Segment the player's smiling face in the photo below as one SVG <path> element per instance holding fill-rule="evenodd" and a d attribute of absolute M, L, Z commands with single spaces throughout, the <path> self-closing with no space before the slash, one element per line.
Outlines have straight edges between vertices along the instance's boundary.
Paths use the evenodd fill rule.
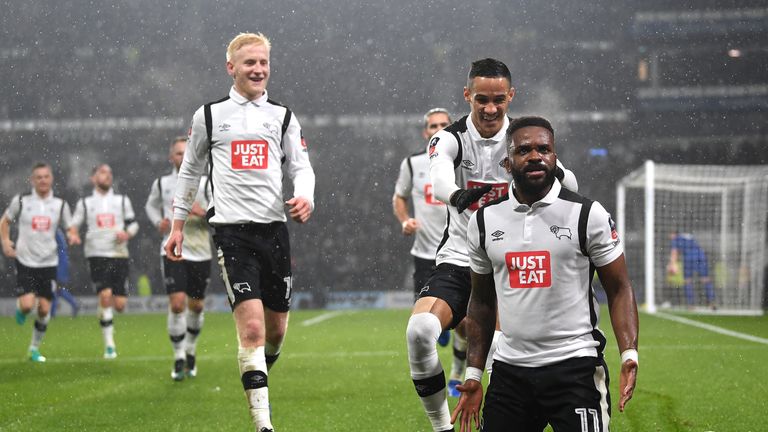
<path fill-rule="evenodd" d="M 505 77 L 476 77 L 471 80 L 469 87 L 465 87 L 464 92 L 465 99 L 471 106 L 471 120 L 483 138 L 491 138 L 500 131 L 504 123 L 509 104 L 514 96 L 515 91 Z"/>
<path fill-rule="evenodd" d="M 516 189 L 520 189 L 525 195 L 534 195 L 540 198 L 549 191 L 549 187 L 554 181 L 557 157 L 554 148 L 554 139 L 551 133 L 546 128 L 535 126 L 528 126 L 515 131 L 512 136 L 511 153 L 511 162 L 508 167 L 508 171 L 512 174 Z"/>
<path fill-rule="evenodd" d="M 233 77 L 235 90 L 250 101 L 261 97 L 266 89 L 267 84 L 270 73 L 269 64 L 269 49 L 263 44 L 248 44 L 235 51 L 231 59 L 227 63 L 227 72 Z"/>

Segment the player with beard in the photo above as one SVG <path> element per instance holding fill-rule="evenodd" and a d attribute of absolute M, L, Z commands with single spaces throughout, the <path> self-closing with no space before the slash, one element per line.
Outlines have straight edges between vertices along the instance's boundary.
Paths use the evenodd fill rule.
<path fill-rule="evenodd" d="M 471 268 L 472 290 L 465 322 L 469 344 L 466 380 L 458 389 L 463 392 L 451 421 L 461 418 L 461 431 L 470 430 L 472 421 L 480 427 L 479 412 L 483 394 L 481 378 L 495 327 L 497 310 L 502 333 L 493 357 L 493 374 L 483 408 L 482 431 L 542 431 L 548 423 L 556 431 L 608 431 L 610 416 L 609 378 L 604 358 L 606 338 L 598 327 L 600 306 L 591 283 L 595 269 L 606 292 L 611 321 L 621 355 L 619 410 L 623 412 L 634 391 L 638 366 L 638 319 L 636 301 L 628 278 L 622 245 L 609 214 L 601 205 L 562 187 L 555 174 L 557 161 L 553 127 L 542 117 L 524 117 L 512 121 L 507 129 L 508 159 L 506 168 L 514 179 L 512 194 L 477 211 L 469 220 L 467 239 Z"/>
<path fill-rule="evenodd" d="M 466 235 L 467 224 L 472 213 L 484 205 L 507 194 L 512 177 L 505 169 L 506 151 L 505 132 L 510 120 L 506 114 L 515 91 L 511 84 L 511 73 L 503 62 L 489 58 L 472 62 L 463 96 L 470 106 L 471 113 L 435 134 L 429 141 L 430 177 L 435 197 L 447 205 L 447 226 L 436 254 L 437 267 L 421 291 L 412 311 L 406 332 L 411 377 L 434 431 L 453 430 L 446 397 L 445 375 L 439 360 L 435 342 L 443 330 L 456 327 L 465 316 L 471 287 Z M 573 190 L 577 188 L 575 177 L 569 170 L 559 169 L 558 173 L 567 187 Z"/>
<path fill-rule="evenodd" d="M 101 327 L 105 348 L 104 359 L 113 359 L 117 357 L 114 335 L 113 315 L 115 311 L 120 312 L 124 310 L 127 300 L 129 265 L 128 241 L 136 235 L 139 229 L 130 199 L 126 195 L 114 193 L 113 187 L 113 175 L 111 167 L 105 163 L 94 167 L 91 178 L 94 189 L 93 194 L 78 201 L 73 215 L 72 226 L 68 229 L 69 244 L 81 244 L 79 230 L 82 224 L 86 224 L 86 236 L 84 248 L 93 285 L 99 297 L 97 313 Z"/>

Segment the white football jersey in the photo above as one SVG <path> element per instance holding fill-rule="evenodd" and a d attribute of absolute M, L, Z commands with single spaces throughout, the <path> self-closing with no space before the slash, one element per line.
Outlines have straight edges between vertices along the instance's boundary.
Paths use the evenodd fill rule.
<path fill-rule="evenodd" d="M 594 269 L 611 263 L 623 254 L 623 248 L 609 214 L 600 203 L 594 202 L 564 188 L 556 179 L 551 191 L 541 200 L 530 206 L 519 203 L 512 193 L 505 199 L 484 208 L 472 215 L 468 227 L 467 240 L 472 271 L 481 274 L 493 273 L 502 335 L 493 359 L 525 367 L 540 367 L 576 357 L 596 357 L 605 347 L 606 339 L 599 327 L 599 306 L 591 283 Z"/>
<path fill-rule="evenodd" d="M 56 229 L 60 226 L 66 230 L 71 222 L 71 213 L 69 205 L 60 198 L 53 196 L 52 191 L 47 197 L 40 197 L 34 190 L 29 194 L 15 195 L 5 211 L 5 215 L 9 221 L 18 224 L 18 237 L 15 243 L 16 259 L 24 266 L 33 268 L 56 267 L 58 263 L 57 244 L 55 238 Z"/>
<path fill-rule="evenodd" d="M 249 101 L 232 88 L 227 98 L 211 104 L 211 142 L 208 141 L 204 106 L 194 113 L 190 136 L 182 165 L 180 169 L 174 202 L 174 219 L 185 219 L 199 190 L 199 179 L 203 172 L 207 157 L 211 164 L 212 199 L 209 205 L 209 222 L 213 225 L 221 224 L 266 223 L 286 220 L 282 186 L 283 182 L 282 163 L 286 164 L 288 177 L 293 181 L 294 195 L 306 198 L 314 206 L 315 175 L 310 164 L 305 140 L 302 136 L 299 123 L 295 115 L 291 115 L 283 137 L 282 129 L 286 116 L 286 108 L 268 99 L 267 93 L 255 100 Z"/>
<path fill-rule="evenodd" d="M 467 224 L 471 215 L 480 207 L 507 194 L 513 177 L 506 171 L 505 164 L 507 153 L 505 136 L 509 123 L 509 118 L 505 117 L 503 125 L 497 134 L 490 138 L 483 138 L 469 117 L 465 116 L 434 135 L 429 142 L 428 151 L 430 162 L 430 176 L 436 198 L 447 203 L 452 193 L 459 189 L 471 189 L 491 185 L 492 189 L 460 214 L 454 206 L 448 205 L 447 229 L 437 252 L 437 264 L 446 263 L 466 267 L 470 265 L 466 245 L 466 236 Z M 558 159 L 558 166 L 565 172 L 564 183 L 567 188 L 576 191 L 578 187 L 573 173 L 565 169 Z"/>
<path fill-rule="evenodd" d="M 79 229 L 82 224 L 86 224 L 84 248 L 85 257 L 128 258 L 129 254 L 127 242 L 118 243 L 116 234 L 120 231 L 126 231 L 132 236 L 138 232 L 138 227 L 130 199 L 126 195 L 116 194 L 111 188 L 107 193 L 103 194 L 95 190 L 91 196 L 81 198 L 77 204 L 72 219 L 72 225 Z"/>
<path fill-rule="evenodd" d="M 437 248 L 443 236 L 446 220 L 446 205 L 434 197 L 432 185 L 429 178 L 429 161 L 427 153 L 424 151 L 410 156 L 402 161 L 397 182 L 395 188 L 395 193 L 404 198 L 411 198 L 413 205 L 415 219 L 419 222 L 420 228 L 416 231 L 411 254 L 421 259 L 435 260 Z"/>
<path fill-rule="evenodd" d="M 146 214 L 154 226 L 158 225 L 162 219 L 173 220 L 173 203 L 178 175 L 178 171 L 174 168 L 173 172 L 157 179 L 152 183 L 150 194 L 145 205 Z M 182 258 L 191 261 L 206 261 L 212 259 L 209 226 L 204 217 L 188 216 L 183 229 L 184 240 L 182 250 Z M 195 201 L 203 208 L 207 210 L 210 193 L 206 176 L 201 176 L 198 191 Z M 165 233 L 161 245 L 161 257 L 166 255 L 164 248 L 170 233 Z"/>

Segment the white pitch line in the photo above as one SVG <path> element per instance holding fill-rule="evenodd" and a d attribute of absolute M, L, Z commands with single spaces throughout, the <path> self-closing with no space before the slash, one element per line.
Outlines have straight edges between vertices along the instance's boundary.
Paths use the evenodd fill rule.
<path fill-rule="evenodd" d="M 328 312 L 306 320 L 301 323 L 302 326 L 309 326 L 314 325 L 327 320 L 331 319 L 349 312 L 339 311 L 331 311 L 333 312 Z"/>
<path fill-rule="evenodd" d="M 717 326 L 700 322 L 693 320 L 661 312 L 656 312 L 655 316 L 699 328 L 713 332 L 753 342 L 768 345 L 768 339 L 730 330 Z"/>
<path fill-rule="evenodd" d="M 171 356 L 119 356 L 114 361 L 110 360 L 105 360 L 99 356 L 92 357 L 68 357 L 48 358 L 47 363 L 102 363 L 109 364 L 130 363 L 153 362 L 165 362 L 170 360 Z M 391 350 L 386 351 L 334 352 L 309 352 L 283 353 L 280 358 L 304 358 L 337 357 L 395 357 L 405 354 L 402 352 Z M 209 354 L 197 356 L 198 361 L 213 360 L 232 359 L 236 357 L 235 352 L 231 355 L 217 354 L 209 355 Z M 27 358 L 7 358 L 5 359 L 0 359 L 0 365 L 4 364 L 31 363 Z"/>

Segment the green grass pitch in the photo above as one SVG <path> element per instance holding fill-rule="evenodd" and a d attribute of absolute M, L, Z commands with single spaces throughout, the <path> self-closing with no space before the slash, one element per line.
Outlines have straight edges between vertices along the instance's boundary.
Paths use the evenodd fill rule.
<path fill-rule="evenodd" d="M 238 373 L 234 329 L 231 315 L 208 313 L 198 347 L 199 377 L 179 382 L 170 380 L 172 360 L 165 315 L 118 315 L 115 319 L 119 358 L 111 361 L 103 360 L 100 328 L 95 317 L 57 317 L 51 323 L 41 349 L 50 362 L 36 365 L 25 359 L 31 332 L 31 319 L 21 328 L 9 317 L 0 317 L 0 431 L 252 431 Z M 308 321 L 328 311 L 294 311 L 283 353 L 269 377 L 272 415 L 278 431 L 429 431 L 429 426 L 409 378 L 404 333 L 409 311 L 403 310 L 344 311 L 317 322 Z M 615 409 L 618 381 L 618 354 L 605 309 L 601 326 L 608 336 L 607 357 L 612 380 L 610 387 L 614 402 L 612 431 L 759 431 L 768 429 L 768 346 L 642 313 L 641 317 L 639 386 L 625 414 Z M 687 318 L 761 338 L 768 339 L 768 317 L 691 317 Z M 445 367 L 449 368 L 451 348 L 439 348 Z"/>

